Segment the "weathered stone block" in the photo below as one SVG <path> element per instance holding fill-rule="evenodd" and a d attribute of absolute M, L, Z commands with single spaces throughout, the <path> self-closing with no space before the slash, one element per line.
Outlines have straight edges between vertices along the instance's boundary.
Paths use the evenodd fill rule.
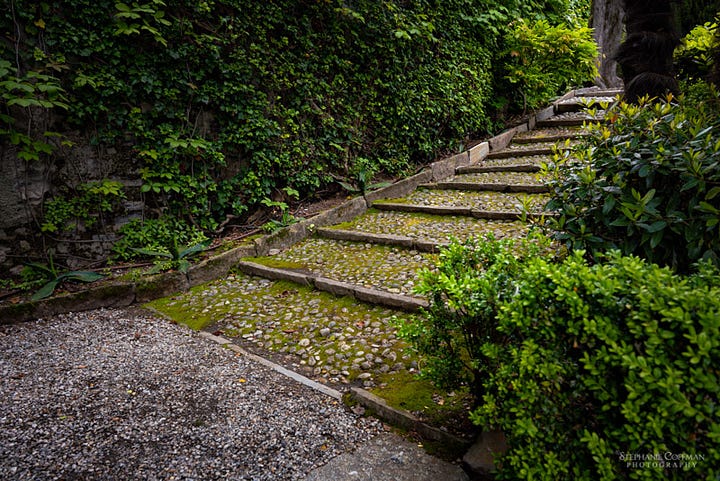
<path fill-rule="evenodd" d="M 147 277 L 142 279 L 136 284 L 135 291 L 136 296 L 135 301 L 139 303 L 149 302 L 149 301 L 181 292 L 187 291 L 190 288 L 187 275 L 182 272 L 175 271 L 171 272 L 167 272 Z"/>
<path fill-rule="evenodd" d="M 474 146 L 468 151 L 469 157 L 469 165 L 473 165 L 478 163 L 482 160 L 489 154 L 490 148 L 488 142 L 483 142 Z"/>

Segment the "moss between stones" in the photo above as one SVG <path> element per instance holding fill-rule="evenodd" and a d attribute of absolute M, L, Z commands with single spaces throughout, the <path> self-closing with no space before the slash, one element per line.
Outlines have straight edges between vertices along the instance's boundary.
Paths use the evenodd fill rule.
<path fill-rule="evenodd" d="M 373 384 L 381 373 L 407 369 L 417 364 L 405 353 L 406 345 L 395 336 L 395 318 L 406 316 L 403 312 L 363 303 L 348 297 L 340 298 L 286 281 L 271 281 L 243 275 L 237 275 L 195 287 L 183 294 L 153 301 L 147 305 L 194 329 L 207 329 L 220 332 L 229 337 L 239 337 L 262 349 L 294 356 L 297 363 L 309 369 L 313 375 L 335 382 L 348 383 L 357 380 Z"/>
<path fill-rule="evenodd" d="M 252 262 L 263 265 L 269 267 L 278 269 L 297 270 L 307 270 L 307 266 L 301 263 L 297 262 L 283 260 L 276 257 L 268 256 L 262 256 L 258 257 L 249 257 L 242 260 Z"/>
<path fill-rule="evenodd" d="M 471 401 L 471 396 L 465 391 L 448 392 L 438 388 L 429 381 L 421 378 L 416 374 L 406 371 L 385 375 L 380 376 L 381 387 L 370 389 L 373 393 L 383 398 L 390 406 L 412 412 L 417 415 L 425 422 L 434 426 L 443 426 L 454 423 L 459 418 L 467 418 L 468 405 Z"/>

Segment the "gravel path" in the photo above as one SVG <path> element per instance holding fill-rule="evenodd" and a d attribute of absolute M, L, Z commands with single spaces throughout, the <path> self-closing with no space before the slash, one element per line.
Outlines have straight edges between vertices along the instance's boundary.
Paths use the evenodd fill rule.
<path fill-rule="evenodd" d="M 341 404 L 182 328 L 139 311 L 99 310 L 0 328 L 0 480 L 287 480 L 302 479 L 312 469 L 357 446 L 383 430 L 378 421 L 349 414 Z"/>

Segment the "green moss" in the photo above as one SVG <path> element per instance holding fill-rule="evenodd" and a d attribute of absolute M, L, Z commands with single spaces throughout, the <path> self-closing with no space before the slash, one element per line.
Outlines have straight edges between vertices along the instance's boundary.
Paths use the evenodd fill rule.
<path fill-rule="evenodd" d="M 197 309 L 190 308 L 179 300 L 186 296 L 200 293 L 207 287 L 207 283 L 192 288 L 182 296 L 167 297 L 154 300 L 143 305 L 155 309 L 179 323 L 186 325 L 192 329 L 197 331 L 202 329 L 210 324 L 215 320 L 213 312 Z"/>
<path fill-rule="evenodd" d="M 390 406 L 412 412 L 430 425 L 456 427 L 466 423 L 471 397 L 466 391 L 447 392 L 437 388 L 429 381 L 407 371 L 400 371 L 396 373 L 383 375 L 379 380 L 381 387 L 372 389 L 373 393 L 383 398 Z"/>
<path fill-rule="evenodd" d="M 280 269 L 287 269 L 298 270 L 307 269 L 307 266 L 301 263 L 288 261 L 280 259 L 275 257 L 269 256 L 262 256 L 258 257 L 253 257 L 242 259 L 249 262 L 253 262 L 268 267 Z"/>

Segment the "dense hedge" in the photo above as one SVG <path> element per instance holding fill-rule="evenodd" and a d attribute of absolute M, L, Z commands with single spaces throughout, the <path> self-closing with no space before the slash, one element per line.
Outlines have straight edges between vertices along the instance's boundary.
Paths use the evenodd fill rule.
<path fill-rule="evenodd" d="M 492 352 L 499 367 L 485 381 L 485 394 L 473 417 L 478 424 L 502 429 L 508 438 L 510 449 L 500 460 L 503 469 L 497 479 L 592 480 L 718 479 L 720 426 L 716 402 L 720 393 L 720 374 L 717 369 L 720 350 L 720 271 L 706 264 L 697 274 L 687 278 L 634 257 L 624 257 L 615 252 L 601 263 L 590 266 L 578 252 L 559 264 L 540 258 L 532 259 L 516 279 L 518 294 L 501 308 L 497 329 L 513 342 L 500 348 L 485 347 L 485 352 Z"/>
<path fill-rule="evenodd" d="M 508 451 L 496 460 L 498 480 L 595 480 L 718 479 L 720 426 L 716 403 L 720 392 L 720 271 L 710 263 L 700 265 L 691 276 L 682 276 L 638 258 L 614 252 L 601 256 L 591 265 L 580 250 L 559 260 L 542 253 L 547 244 L 541 236 L 529 241 L 497 241 L 491 238 L 452 245 L 441 252 L 437 269 L 424 271 L 418 291 L 428 295 L 431 304 L 425 312 L 400 325 L 400 332 L 423 356 L 422 374 L 448 389 L 468 384 L 478 400 L 470 418 L 484 429 L 500 429 L 507 437 Z"/>
<path fill-rule="evenodd" d="M 51 130 L 77 129 L 92 134 L 92 142 L 130 151 L 129 160 L 137 163 L 148 202 L 209 230 L 229 214 L 242 214 L 268 197 L 277 200 L 286 186 L 307 195 L 339 177 L 354 178 L 358 173 L 357 163 L 393 174 L 406 171 L 444 151 L 458 149 L 465 139 L 493 131 L 493 79 L 502 77 L 503 37 L 511 20 L 519 17 L 561 20 L 569 5 L 564 0 L 506 1 L 465 0 L 359 1 L 176 1 L 147 0 L 131 3 L 78 0 L 36 2 L 13 0 L 11 9 L 0 12 L 3 35 L 0 54 L 6 61 L 0 75 L 22 80 L 38 99 L 51 90 L 62 96 L 53 105 L 64 123 Z M 45 126 L 36 125 L 36 138 L 11 137 L 29 151 L 28 156 L 43 158 L 52 142 L 43 136 Z M 17 104 L 6 109 L 8 123 L 23 117 Z M 49 76 L 38 91 L 39 82 L 26 76 L 35 71 Z M 21 95 L 14 85 L 4 83 L 6 98 Z"/>

